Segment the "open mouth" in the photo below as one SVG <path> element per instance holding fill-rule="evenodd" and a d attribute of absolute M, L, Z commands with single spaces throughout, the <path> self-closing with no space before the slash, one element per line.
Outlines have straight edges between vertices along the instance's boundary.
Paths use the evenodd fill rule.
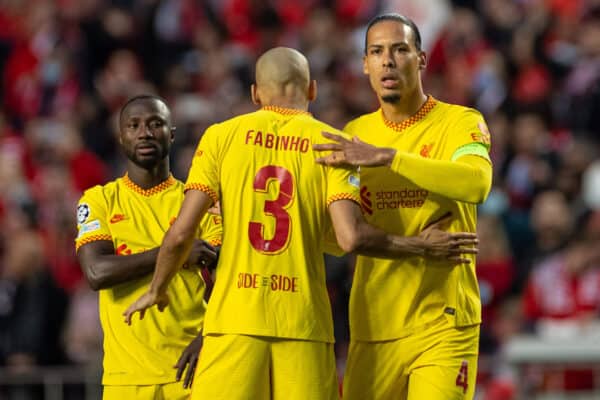
<path fill-rule="evenodd" d="M 136 152 L 141 155 L 152 155 L 158 152 L 158 148 L 156 146 L 152 145 L 141 145 L 136 147 Z"/>
<path fill-rule="evenodd" d="M 385 76 L 381 78 L 382 86 L 385 88 L 392 89 L 397 87 L 399 82 L 399 80 L 394 76 L 388 75 L 390 76 Z"/>

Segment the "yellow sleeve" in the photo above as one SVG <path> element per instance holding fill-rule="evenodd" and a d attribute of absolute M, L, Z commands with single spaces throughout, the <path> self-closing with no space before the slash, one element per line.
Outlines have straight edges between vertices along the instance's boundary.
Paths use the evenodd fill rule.
<path fill-rule="evenodd" d="M 451 128 L 451 142 L 454 146 L 454 150 L 453 160 L 457 158 L 456 153 L 460 151 L 464 154 L 472 152 L 476 155 L 489 159 L 488 153 L 491 145 L 491 135 L 483 116 L 477 110 L 470 108 L 462 108 L 455 116 L 455 121 Z M 482 145 L 479 149 L 471 147 L 476 144 Z M 480 150 L 485 148 L 485 151 Z"/>
<path fill-rule="evenodd" d="M 185 190 L 199 190 L 208 194 L 216 204 L 219 198 L 219 177 L 220 173 L 219 169 L 220 163 L 218 159 L 218 148 L 217 137 L 218 139 L 217 125 L 213 125 L 206 130 L 199 143 L 193 158 L 192 163 L 185 186 Z"/>
<path fill-rule="evenodd" d="M 78 234 L 75 240 L 76 251 L 83 245 L 94 241 L 103 240 L 112 241 L 112 236 L 108 226 L 107 209 L 103 196 L 102 188 L 98 186 L 86 191 L 79 201 L 77 208 L 77 224 Z"/>
<path fill-rule="evenodd" d="M 403 152 L 397 152 L 390 168 L 395 172 L 405 177 L 424 189 L 451 199 L 471 203 L 482 203 L 486 198 L 491 188 L 492 180 L 492 166 L 489 160 L 477 154 L 469 153 L 460 156 L 454 161 L 434 160 Z"/>
<path fill-rule="evenodd" d="M 207 242 L 213 246 L 220 246 L 222 243 L 222 219 L 221 215 L 210 213 L 212 212 L 207 212 L 204 216 L 201 222 L 201 239 Z"/>
<path fill-rule="evenodd" d="M 360 205 L 360 176 L 357 167 L 334 167 L 328 166 L 326 171 L 327 177 L 326 202 L 327 206 L 328 206 L 334 201 L 343 199 L 352 200 Z M 350 137 L 347 133 L 340 131 L 335 132 L 336 133 L 350 140 Z"/>

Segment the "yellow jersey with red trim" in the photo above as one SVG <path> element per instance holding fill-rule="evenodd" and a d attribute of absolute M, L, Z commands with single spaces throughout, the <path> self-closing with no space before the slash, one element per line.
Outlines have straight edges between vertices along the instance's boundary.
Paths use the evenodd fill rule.
<path fill-rule="evenodd" d="M 481 306 L 475 270 L 475 256 L 470 265 L 451 265 L 418 257 L 392 259 L 358 256 L 350 297 L 350 327 L 352 340 L 367 341 L 382 341 L 406 337 L 418 330 L 445 320 L 449 326 L 464 326 L 481 323 Z M 476 155 L 489 160 L 490 135 L 481 113 L 469 108 L 444 103 L 429 97 L 415 116 L 399 124 L 387 121 L 381 110 L 360 117 L 348 123 L 344 131 L 372 145 L 389 148 L 435 160 L 453 161 L 464 155 Z M 453 218 L 448 232 L 476 232 L 476 205 L 450 199 L 424 189 L 396 172 L 393 167 L 361 168 L 361 196 L 363 212 L 368 222 L 388 232 L 404 236 L 418 235 L 424 228 L 448 212 L 452 212 Z M 422 174 L 426 175 L 428 171 L 423 169 Z"/>
<path fill-rule="evenodd" d="M 299 110 L 269 107 L 209 127 L 199 143 L 186 184 L 186 190 L 201 190 L 220 202 L 223 218 L 223 241 L 213 289 L 205 320 L 204 334 L 240 334 L 330 342 L 334 340 L 330 305 L 326 288 L 323 255 L 323 237 L 330 221 L 326 206 L 337 200 L 346 199 L 359 202 L 359 177 L 355 170 L 326 167 L 314 162 L 319 155 L 312 150 L 313 143 L 323 143 L 322 131 L 344 134 L 313 118 L 311 114 Z"/>
<path fill-rule="evenodd" d="M 203 299 L 205 284 L 198 268 L 179 269 L 168 289 L 171 304 L 161 313 L 155 308 L 147 310 L 144 319 L 129 326 L 124 323 L 122 313 L 132 302 L 145 293 L 152 278 L 152 274 L 99 291 L 99 308 L 104 337 L 103 385 L 148 385 L 175 382 L 175 371 L 173 367 L 184 349 L 197 335 L 202 326 L 206 305 Z M 167 230 L 177 216 L 184 197 L 184 184 L 173 177 L 150 189 L 145 190 L 136 185 L 126 175 L 103 186 L 96 186 L 84 192 L 78 204 L 77 213 L 78 224 L 77 249 L 90 242 L 101 240 L 112 241 L 116 255 L 128 255 L 143 252 L 160 246 Z M 220 216 L 207 213 L 198 232 L 207 242 L 220 245 L 221 231 Z"/>

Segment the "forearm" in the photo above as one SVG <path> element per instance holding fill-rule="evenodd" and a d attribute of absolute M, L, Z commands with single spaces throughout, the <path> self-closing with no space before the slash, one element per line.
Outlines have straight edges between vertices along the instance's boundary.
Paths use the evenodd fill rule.
<path fill-rule="evenodd" d="M 389 258 L 394 258 L 406 256 L 423 256 L 426 252 L 425 248 L 426 244 L 422 238 L 418 237 L 403 237 L 387 233 L 379 228 L 373 226 L 366 222 L 358 205 L 352 201 L 348 200 L 340 200 L 332 203 L 329 207 L 329 211 L 331 215 L 337 241 L 341 249 L 347 253 L 354 252 L 364 255 Z"/>
<path fill-rule="evenodd" d="M 426 252 L 425 241 L 421 238 L 416 236 L 412 237 L 406 237 L 390 234 L 365 222 L 358 226 L 358 236 L 354 250 L 358 254 L 383 258 L 395 258 L 413 256 L 425 256 Z"/>
<path fill-rule="evenodd" d="M 402 152 L 397 152 L 390 164 L 390 169 L 412 181 L 420 187 L 434 193 L 454 200 L 472 203 L 480 203 L 485 200 L 490 190 L 492 181 L 492 171 L 491 164 L 486 160 L 477 156 L 465 156 L 454 162 L 450 161 L 434 160 Z"/>
<path fill-rule="evenodd" d="M 169 283 L 178 270 L 186 261 L 190 252 L 194 239 L 193 232 L 190 234 L 178 234 L 170 228 L 166 235 L 158 253 L 154 275 L 150 287 L 150 291 L 156 293 L 165 293 Z"/>
<path fill-rule="evenodd" d="M 109 288 L 119 284 L 129 282 L 152 273 L 155 265 L 158 253 L 158 247 L 141 253 L 130 255 L 104 255 L 98 256 L 91 266 L 86 271 L 86 277 L 92 289 L 97 290 Z"/>

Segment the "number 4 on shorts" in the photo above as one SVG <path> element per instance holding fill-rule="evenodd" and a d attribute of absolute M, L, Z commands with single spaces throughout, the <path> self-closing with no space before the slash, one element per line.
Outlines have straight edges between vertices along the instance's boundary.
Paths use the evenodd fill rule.
<path fill-rule="evenodd" d="M 463 360 L 456 378 L 456 386 L 462 387 L 463 389 L 463 393 L 466 393 L 468 388 L 468 362 L 465 360 Z"/>

